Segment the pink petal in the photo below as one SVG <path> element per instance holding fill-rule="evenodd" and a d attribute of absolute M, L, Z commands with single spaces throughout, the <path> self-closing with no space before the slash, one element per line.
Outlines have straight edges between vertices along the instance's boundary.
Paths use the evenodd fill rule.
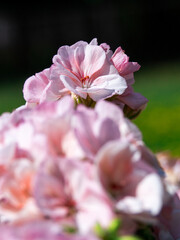
<path fill-rule="evenodd" d="M 138 63 L 134 62 L 129 62 L 129 58 L 124 52 L 121 47 L 118 47 L 114 53 L 111 59 L 114 65 L 121 75 L 124 76 L 128 74 L 132 73 L 139 70 L 140 66 Z"/>
<path fill-rule="evenodd" d="M 102 226 L 102 227 L 107 228 L 114 216 L 114 214 L 110 205 L 103 195 L 102 193 L 98 193 L 94 191 L 90 192 L 83 198 L 81 204 L 80 202 L 80 206 L 83 210 L 78 213 L 77 212 L 76 220 L 81 234 L 87 234 L 87 233 L 92 231 L 97 222 L 98 223 Z"/>
<path fill-rule="evenodd" d="M 89 44 L 92 45 L 98 45 L 97 38 L 94 38 L 94 40 L 93 38 Z"/>
<path fill-rule="evenodd" d="M 60 64 L 66 69 L 70 70 L 72 73 L 73 67 L 73 60 L 74 56 L 73 53 L 74 53 L 72 49 L 68 46 L 63 46 L 59 48 L 57 57 L 56 58 L 56 62 L 58 62 Z"/>
<path fill-rule="evenodd" d="M 126 195 L 121 199 L 117 202 L 116 207 L 118 210 L 123 212 L 127 214 L 136 214 L 138 218 L 143 220 L 144 221 L 153 221 L 153 216 L 157 216 L 160 212 L 164 203 L 164 187 L 161 178 L 155 173 L 150 173 L 143 178 L 143 180 L 138 183 L 134 196 L 131 194 Z"/>
<path fill-rule="evenodd" d="M 136 191 L 137 197 L 141 202 L 142 206 L 142 210 L 150 212 L 153 215 L 157 215 L 160 211 L 163 205 L 164 193 L 163 183 L 158 175 L 154 173 L 147 175 L 139 184 Z"/>
<path fill-rule="evenodd" d="M 94 80 L 94 82 L 92 83 L 90 88 L 88 88 L 88 92 L 90 96 L 93 100 L 98 101 L 98 100 L 110 97 L 113 95 L 117 94 L 119 95 L 123 93 L 127 87 L 125 79 L 120 76 L 121 75 L 115 74 L 110 74 L 112 75 L 107 75 L 101 76 Z"/>
<path fill-rule="evenodd" d="M 73 79 L 67 76 L 61 75 L 61 77 L 60 78 L 66 88 L 78 95 L 85 99 L 87 97 L 87 93 L 80 90 L 82 89 L 82 88 L 80 84 L 79 80 L 74 77 Z"/>
<path fill-rule="evenodd" d="M 94 124 L 93 129 L 94 127 L 94 133 L 97 138 L 98 138 L 99 145 L 102 146 L 108 142 L 114 140 L 119 139 L 120 135 L 119 127 L 118 126 L 112 119 L 108 118 L 103 118 L 105 119 L 98 119 Z"/>
<path fill-rule="evenodd" d="M 34 220 L 21 222 L 13 225 L 1 225 L 0 230 L 1 234 L 0 239 L 3 240 L 51 240 L 71 240 L 71 237 L 67 236 L 63 234 L 61 229 L 58 224 L 48 221 L 37 219 Z"/>
<path fill-rule="evenodd" d="M 99 89 L 95 87 L 96 88 L 92 88 L 87 90 L 88 94 L 92 100 L 93 99 L 95 101 L 97 101 L 101 99 L 105 99 L 113 95 L 113 91 L 112 90 L 104 89 Z"/>
<path fill-rule="evenodd" d="M 139 200 L 139 199 L 129 196 L 126 196 L 126 197 L 119 201 L 116 205 L 117 210 L 124 212 L 127 214 L 138 214 L 143 212 L 142 207 L 142 205 L 140 201 Z"/>
<path fill-rule="evenodd" d="M 78 105 L 78 110 L 74 116 L 73 120 L 73 124 L 76 136 L 82 148 L 85 152 L 87 156 L 91 156 L 95 154 L 97 151 L 99 147 L 99 143 L 93 132 L 92 125 L 96 120 L 96 116 L 94 112 L 85 108 L 85 107 L 80 105 L 79 107 Z"/>
<path fill-rule="evenodd" d="M 121 194 L 121 191 L 126 184 L 129 177 L 132 172 L 132 160 L 134 152 L 133 151 L 130 147 L 128 143 L 124 141 L 116 140 L 117 141 L 112 141 L 108 143 L 101 148 L 97 155 L 96 160 L 98 164 L 98 169 L 100 178 L 105 188 L 112 193 L 116 193 Z M 115 190 L 114 186 L 116 186 Z"/>
<path fill-rule="evenodd" d="M 34 193 L 34 197 L 37 205 L 42 213 L 46 216 L 48 216 L 52 218 L 65 217 L 68 213 L 68 209 L 69 208 L 65 207 L 66 201 L 66 197 L 63 184 L 61 180 L 61 176 L 58 176 L 58 170 L 56 174 L 55 172 L 54 175 L 50 176 L 50 174 L 46 173 L 39 173 L 37 177 L 35 182 Z"/>
<path fill-rule="evenodd" d="M 76 49 L 80 47 L 84 47 L 89 44 L 85 41 L 79 40 L 81 41 L 79 41 L 69 47 L 72 49 Z"/>
<path fill-rule="evenodd" d="M 141 66 L 136 62 L 129 62 L 125 64 L 124 65 L 124 66 L 121 71 L 120 73 L 122 76 L 126 76 L 126 75 L 130 74 L 139 70 Z"/>
<path fill-rule="evenodd" d="M 101 101 L 98 101 L 95 107 L 95 111 L 97 112 L 99 117 L 102 118 L 109 118 L 116 122 L 119 126 L 120 121 L 123 121 L 124 117 L 122 110 L 117 106 L 116 105 L 111 103 L 107 101 L 99 100 Z"/>
<path fill-rule="evenodd" d="M 54 81 L 50 81 L 49 83 L 44 90 L 43 95 L 42 93 L 42 98 L 40 102 L 40 103 L 46 101 L 55 101 L 66 95 L 69 95 L 70 93 L 70 91 L 64 87 L 64 85 L 60 79 L 58 79 Z"/>
<path fill-rule="evenodd" d="M 118 97 L 119 100 L 131 108 L 135 110 L 140 109 L 142 110 L 145 106 L 148 101 L 146 98 L 139 93 L 133 92 L 130 93 L 122 96 L 122 95 Z"/>
<path fill-rule="evenodd" d="M 108 44 L 104 43 L 100 44 L 100 45 L 104 50 L 107 54 L 110 50 L 110 46 Z"/>
<path fill-rule="evenodd" d="M 33 102 L 38 103 L 40 100 L 43 92 L 47 85 L 48 85 L 49 81 L 48 77 L 49 69 L 45 69 L 43 72 L 39 73 L 38 73 L 34 76 L 31 77 L 27 79 L 24 85 L 23 91 L 24 97 L 27 102 Z"/>
<path fill-rule="evenodd" d="M 102 68 L 104 64 L 106 59 L 106 55 L 104 51 L 100 46 L 92 45 L 87 45 L 85 48 L 84 60 L 83 61 L 81 67 L 82 70 L 83 68 L 84 76 L 84 77 L 87 76 L 91 77 L 92 75 Z"/>
<path fill-rule="evenodd" d="M 94 81 L 91 85 L 92 87 L 97 86 L 100 88 L 104 88 L 106 89 L 113 90 L 118 94 L 122 94 L 125 90 L 127 87 L 127 85 L 125 79 L 118 74 L 109 74 L 111 75 L 107 75 L 101 76 L 94 80 Z"/>

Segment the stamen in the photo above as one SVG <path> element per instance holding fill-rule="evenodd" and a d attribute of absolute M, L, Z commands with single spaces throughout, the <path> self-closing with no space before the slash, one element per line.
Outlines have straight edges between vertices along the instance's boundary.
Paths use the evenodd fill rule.
<path fill-rule="evenodd" d="M 86 77 L 80 79 L 82 82 L 83 83 L 90 78 L 88 77 L 90 76 L 86 76 Z"/>

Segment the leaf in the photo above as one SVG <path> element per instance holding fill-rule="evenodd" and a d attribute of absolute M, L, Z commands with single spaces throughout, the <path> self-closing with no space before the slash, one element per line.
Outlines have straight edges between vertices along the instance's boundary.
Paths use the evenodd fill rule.
<path fill-rule="evenodd" d="M 94 227 L 94 231 L 97 236 L 101 238 L 104 238 L 105 234 L 105 231 L 99 223 L 97 223 Z"/>
<path fill-rule="evenodd" d="M 143 240 L 141 238 L 134 236 L 125 236 L 118 238 L 118 240 Z"/>
<path fill-rule="evenodd" d="M 108 232 L 112 233 L 113 231 L 113 233 L 117 232 L 120 228 L 122 223 L 121 220 L 116 218 L 117 219 L 112 220 L 112 221 L 109 226 L 108 228 Z"/>

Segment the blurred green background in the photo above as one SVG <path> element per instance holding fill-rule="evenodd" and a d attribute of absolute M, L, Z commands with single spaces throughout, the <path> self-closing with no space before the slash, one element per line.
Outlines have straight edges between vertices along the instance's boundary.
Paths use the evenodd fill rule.
<path fill-rule="evenodd" d="M 134 89 L 139 92 L 143 95 L 148 98 L 149 101 L 146 108 L 136 120 L 134 121 L 139 127 L 142 131 L 145 143 L 155 152 L 169 150 L 173 156 L 180 156 L 180 62 L 171 62 L 169 63 L 163 63 L 150 66 L 141 70 L 135 74 L 136 82 L 134 86 Z"/>
<path fill-rule="evenodd" d="M 139 92 L 146 97 L 149 101 L 146 108 L 133 122 L 139 127 L 142 132 L 145 143 L 155 152 L 168 150 L 175 156 L 180 156 L 180 66 L 180 62 L 175 62 L 163 63 L 159 63 L 143 66 L 141 68 L 135 75 L 135 81 L 134 88 L 136 92 Z M 9 80 L 11 81 L 5 80 L 0 89 L 0 95 L 1 99 L 0 104 L 0 113 L 7 111 L 11 111 L 25 103 L 23 97 L 22 92 L 23 84 L 26 78 L 21 77 Z"/>

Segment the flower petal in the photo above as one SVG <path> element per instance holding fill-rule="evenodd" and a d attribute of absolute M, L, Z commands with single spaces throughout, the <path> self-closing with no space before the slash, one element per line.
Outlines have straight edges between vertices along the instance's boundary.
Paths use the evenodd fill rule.
<path fill-rule="evenodd" d="M 114 65 L 121 75 L 124 76 L 128 74 L 132 73 L 139 70 L 140 66 L 137 62 L 129 62 L 129 58 L 124 52 L 121 47 L 118 47 L 114 53 L 111 59 Z"/>
<path fill-rule="evenodd" d="M 87 91 L 91 98 L 96 101 L 100 99 L 104 99 L 112 96 L 113 95 L 117 94 L 119 95 L 123 93 L 127 87 L 126 80 L 119 75 L 115 74 L 110 74 L 112 75 L 106 75 L 99 77 L 93 82 L 91 86 Z"/>
<path fill-rule="evenodd" d="M 81 68 L 83 69 L 84 75 L 85 76 L 91 76 L 96 72 L 102 68 L 104 64 L 106 59 L 106 55 L 104 51 L 100 46 L 92 45 L 87 45 L 85 48 L 85 54 L 84 61 L 82 63 Z"/>
<path fill-rule="evenodd" d="M 148 175 L 139 183 L 139 184 L 136 191 L 138 199 L 141 201 L 142 206 L 144 210 L 149 212 L 153 215 L 157 215 L 160 211 L 162 207 L 163 203 L 164 193 L 163 185 L 161 180 L 159 176 L 155 173 L 153 173 Z"/>
<path fill-rule="evenodd" d="M 59 79 L 55 80 L 57 81 L 50 81 L 46 88 L 45 89 L 42 95 L 42 99 L 41 99 L 40 103 L 46 101 L 55 101 L 66 95 L 69 95 L 70 93 L 70 91 L 64 87 L 64 86 L 61 80 Z"/>
<path fill-rule="evenodd" d="M 67 76 L 63 75 L 61 75 L 60 78 L 62 81 L 65 87 L 74 93 L 85 99 L 87 97 L 87 93 L 85 92 L 79 91 L 76 89 L 82 89 L 79 83 L 78 79 L 77 79 L 74 77 L 73 79 Z"/>
<path fill-rule="evenodd" d="M 92 45 L 98 45 L 97 38 L 93 38 L 89 44 Z"/>
<path fill-rule="evenodd" d="M 97 101 L 101 99 L 105 99 L 113 95 L 113 91 L 111 90 L 106 89 L 90 88 L 92 89 L 88 89 L 88 94 L 90 97 L 91 98 L 95 101 Z"/>
<path fill-rule="evenodd" d="M 142 108 L 146 106 L 144 105 L 149 101 L 146 98 L 139 93 L 133 92 L 131 92 L 131 93 L 124 96 L 120 96 L 118 97 L 120 101 L 127 105 L 131 108 L 135 110 L 138 109 L 144 109 Z"/>
<path fill-rule="evenodd" d="M 45 69 L 45 70 L 39 73 L 35 74 L 35 76 L 32 76 L 28 78 L 25 82 L 23 89 L 24 99 L 28 102 L 38 103 L 40 101 L 41 97 L 42 94 L 47 85 L 48 85 L 49 81 L 48 77 L 49 71 L 49 69 Z"/>

